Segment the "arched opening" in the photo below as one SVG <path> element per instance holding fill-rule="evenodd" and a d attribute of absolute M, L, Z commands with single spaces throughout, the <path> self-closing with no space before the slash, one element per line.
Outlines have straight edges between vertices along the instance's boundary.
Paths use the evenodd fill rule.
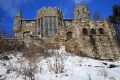
<path fill-rule="evenodd" d="M 83 28 L 82 31 L 83 34 L 86 35 L 88 34 L 88 30 L 85 28 Z"/>
<path fill-rule="evenodd" d="M 1 34 L 0 36 L 0 40 L 2 38 Z"/>
<path fill-rule="evenodd" d="M 72 38 L 72 32 L 67 32 L 66 34 L 67 40 L 73 39 Z"/>
<path fill-rule="evenodd" d="M 90 32 L 92 34 L 96 34 L 96 31 L 93 27 Z"/>
<path fill-rule="evenodd" d="M 27 36 L 25 35 L 28 34 L 30 33 L 30 31 L 25 31 L 27 32 L 23 32 L 23 37 Z"/>
<path fill-rule="evenodd" d="M 104 34 L 104 29 L 103 28 L 99 28 L 99 32 L 100 34 Z"/>
<path fill-rule="evenodd" d="M 77 15 L 81 13 L 80 12 L 79 10 L 75 11 L 77 12 Z"/>

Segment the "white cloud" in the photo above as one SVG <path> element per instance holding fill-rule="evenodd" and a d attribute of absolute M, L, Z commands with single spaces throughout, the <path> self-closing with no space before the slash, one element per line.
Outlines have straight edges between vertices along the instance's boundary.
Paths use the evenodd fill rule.
<path fill-rule="evenodd" d="M 26 0 L 0 0 L 0 8 L 4 10 L 9 16 L 14 16 L 20 4 L 25 3 L 26 3 Z"/>
<path fill-rule="evenodd" d="M 74 3 L 77 4 L 84 2 L 87 3 L 91 1 L 92 0 L 74 0 Z"/>
<path fill-rule="evenodd" d="M 16 13 L 16 12 L 21 4 L 24 4 L 29 3 L 35 0 L 0 0 L 0 8 L 5 11 L 8 15 L 13 17 Z M 83 2 L 88 2 L 92 0 L 69 0 L 75 3 L 76 4 Z"/>

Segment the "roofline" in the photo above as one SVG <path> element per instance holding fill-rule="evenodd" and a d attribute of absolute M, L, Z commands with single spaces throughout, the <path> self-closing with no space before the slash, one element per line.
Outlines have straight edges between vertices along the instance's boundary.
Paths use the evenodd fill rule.
<path fill-rule="evenodd" d="M 23 21 L 35 21 L 35 19 L 20 19 Z"/>
<path fill-rule="evenodd" d="M 71 21 L 75 19 L 72 18 L 68 18 L 70 19 L 63 19 L 63 21 Z"/>

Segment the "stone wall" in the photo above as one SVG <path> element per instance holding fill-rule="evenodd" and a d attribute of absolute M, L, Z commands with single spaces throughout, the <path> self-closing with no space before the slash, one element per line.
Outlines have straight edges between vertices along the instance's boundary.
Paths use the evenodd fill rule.
<path fill-rule="evenodd" d="M 11 39 L 5 38 L 7 39 L 0 39 L 0 53 L 10 51 L 21 51 L 25 46 L 23 41 L 21 40 L 15 39 Z"/>
<path fill-rule="evenodd" d="M 45 47 L 51 48 L 57 46 L 55 47 L 65 46 L 66 50 L 66 51 L 79 54 L 81 55 L 85 54 L 87 56 L 94 58 L 107 59 L 114 58 L 118 58 L 120 55 L 119 51 L 119 47 L 115 38 L 115 31 L 113 27 L 109 23 L 107 20 L 95 21 L 91 20 L 90 17 L 88 7 L 85 5 L 79 5 L 81 6 L 77 6 L 74 12 L 74 14 L 75 18 L 71 19 L 63 19 L 63 16 L 61 11 L 57 8 L 53 8 L 49 7 L 47 8 L 43 8 L 39 10 L 38 11 L 35 19 L 31 20 L 22 19 L 18 17 L 17 17 L 14 19 L 18 21 L 17 22 L 21 21 L 21 26 L 17 27 L 19 26 L 14 27 L 15 31 L 16 37 L 23 40 L 26 44 L 33 44 L 33 43 L 44 46 Z M 38 34 L 38 31 L 45 33 L 45 25 L 46 24 L 42 25 L 43 29 L 39 29 L 38 26 L 40 23 L 41 18 L 43 18 L 43 20 L 46 16 L 50 16 L 48 17 L 54 16 L 56 17 L 57 31 L 54 35 L 55 36 L 42 36 L 42 34 Z M 80 13 L 80 14 L 77 13 L 79 9 Z M 44 19 L 42 24 L 45 23 Z M 84 12 L 81 12 L 82 11 Z M 36 39 L 37 38 L 39 39 Z M 51 46 L 52 45 L 54 46 Z"/>

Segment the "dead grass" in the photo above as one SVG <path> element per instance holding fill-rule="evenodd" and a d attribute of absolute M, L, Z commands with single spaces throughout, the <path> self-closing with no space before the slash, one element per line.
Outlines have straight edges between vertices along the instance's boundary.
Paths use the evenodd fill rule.
<path fill-rule="evenodd" d="M 24 53 L 23 56 L 25 57 L 30 61 L 35 61 L 38 57 L 42 57 L 43 56 L 45 58 L 49 56 L 48 50 L 45 48 L 38 46 L 37 46 L 33 44 L 31 45 L 27 48 L 28 47 L 24 48 L 23 53 Z"/>
<path fill-rule="evenodd" d="M 25 47 L 24 43 L 18 44 L 20 43 L 16 40 L 6 40 L 8 39 L 4 40 L 0 39 L 0 53 L 2 53 L 12 51 L 23 51 L 21 50 Z"/>

